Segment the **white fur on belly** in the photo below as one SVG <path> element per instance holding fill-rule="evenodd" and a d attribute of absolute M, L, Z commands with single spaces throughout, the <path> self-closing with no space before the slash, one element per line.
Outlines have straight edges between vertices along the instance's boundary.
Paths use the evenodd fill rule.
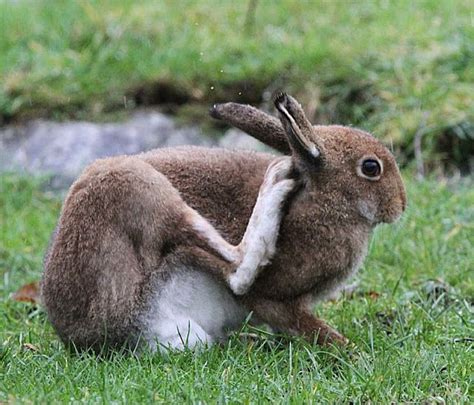
<path fill-rule="evenodd" d="M 208 274 L 195 270 L 183 268 L 172 275 L 166 283 L 159 286 L 159 290 L 151 303 L 150 310 L 145 319 L 146 329 L 145 336 L 152 349 L 161 348 L 167 348 L 182 349 L 186 347 L 192 348 L 201 344 L 209 344 L 226 339 L 228 331 L 239 328 L 247 315 L 245 310 L 225 287 Z"/>

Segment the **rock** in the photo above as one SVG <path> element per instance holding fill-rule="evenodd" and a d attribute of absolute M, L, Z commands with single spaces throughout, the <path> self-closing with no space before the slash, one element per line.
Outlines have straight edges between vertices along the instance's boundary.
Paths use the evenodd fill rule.
<path fill-rule="evenodd" d="M 240 130 L 232 128 L 233 129 L 229 129 L 219 141 L 219 146 L 224 148 L 233 149 L 254 150 L 264 152 L 275 151 L 256 139 L 252 137 Z"/>
<path fill-rule="evenodd" d="M 206 136 L 198 127 L 177 127 L 171 118 L 157 112 L 137 112 L 128 121 L 121 123 L 59 122 L 36 120 L 24 125 L 6 127 L 0 130 L 0 171 L 14 171 L 40 175 L 50 175 L 49 187 L 53 189 L 65 189 L 73 182 L 87 165 L 99 158 L 127 154 L 134 154 L 156 148 L 184 145 L 217 146 L 225 148 L 264 151 L 272 151 L 269 147 L 237 129 L 229 129 L 219 141 Z"/>
<path fill-rule="evenodd" d="M 0 171 L 20 171 L 40 175 L 51 174 L 51 188 L 59 189 L 68 187 L 81 172 L 85 166 L 99 158 L 124 154 L 133 154 L 160 147 L 168 147 L 182 145 L 192 145 L 213 146 L 217 142 L 202 134 L 198 128 L 191 127 L 177 128 L 169 117 L 156 112 L 141 112 L 135 114 L 130 120 L 124 123 L 102 124 L 83 122 L 70 122 L 60 123 L 42 120 L 37 120 L 25 125 L 0 129 Z"/>

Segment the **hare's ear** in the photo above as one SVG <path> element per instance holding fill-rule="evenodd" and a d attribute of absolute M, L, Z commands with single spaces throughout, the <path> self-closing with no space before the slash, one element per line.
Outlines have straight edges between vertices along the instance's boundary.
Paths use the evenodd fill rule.
<path fill-rule="evenodd" d="M 305 161 L 314 164 L 321 164 L 324 159 L 324 155 L 322 147 L 322 142 L 318 142 L 315 138 L 314 130 L 312 125 L 306 117 L 302 108 L 298 102 L 292 97 L 284 93 L 278 93 L 275 98 L 275 105 L 279 113 L 281 123 L 285 129 L 289 144 L 292 150 L 293 154 L 301 158 Z"/>
<path fill-rule="evenodd" d="M 221 120 L 233 126 L 242 130 L 258 140 L 284 154 L 290 154 L 291 152 L 284 129 L 278 119 L 249 105 L 245 105 L 236 103 L 228 102 L 230 103 L 216 104 L 210 110 L 210 115 L 214 118 Z"/>

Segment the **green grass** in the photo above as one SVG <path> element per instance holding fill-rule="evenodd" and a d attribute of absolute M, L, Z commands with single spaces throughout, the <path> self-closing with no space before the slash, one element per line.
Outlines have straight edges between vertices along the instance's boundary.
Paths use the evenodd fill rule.
<path fill-rule="evenodd" d="M 228 344 L 195 354 L 189 352 L 172 354 L 167 357 L 149 354 L 138 357 L 116 354 L 106 361 L 87 354 L 78 356 L 67 353 L 56 337 L 43 312 L 28 305 L 11 301 L 8 296 L 21 285 L 40 277 L 42 254 L 59 213 L 60 203 L 58 199 L 42 192 L 40 182 L 12 175 L 0 176 L 0 211 L 1 215 L 0 254 L 0 273 L 3 279 L 0 289 L 0 402 L 121 402 L 154 401 L 166 403 L 199 402 L 259 403 L 264 401 L 291 403 L 401 402 L 405 401 L 437 403 L 443 399 L 450 403 L 473 403 L 472 367 L 474 363 L 472 306 L 474 298 L 473 266 L 474 260 L 474 190 L 472 179 L 454 182 L 428 180 L 417 184 L 406 171 L 410 207 L 399 224 L 381 227 L 375 234 L 364 268 L 360 273 L 361 283 L 358 294 L 318 307 L 320 314 L 352 340 L 354 347 L 349 351 L 314 347 L 295 339 L 285 343 L 261 334 L 256 341 L 245 341 L 234 336 Z M 446 284 L 430 295 L 429 280 L 438 279 Z M 370 290 L 381 295 L 371 299 Z"/>
<path fill-rule="evenodd" d="M 315 122 L 351 123 L 369 130 L 411 155 L 415 133 L 423 134 L 422 146 L 427 159 L 435 162 L 443 151 L 457 164 L 466 165 L 474 152 L 474 110 L 472 99 L 474 92 L 474 28 L 471 0 L 375 1 L 358 2 L 336 1 L 258 1 L 253 26 L 245 28 L 248 2 L 180 1 L 54 1 L 50 0 L 16 1 L 0 0 L 0 115 L 7 119 L 34 115 L 67 116 L 95 119 L 105 112 L 135 107 L 134 93 L 137 88 L 160 93 L 152 83 L 167 83 L 186 95 L 191 101 L 207 105 L 216 100 L 237 100 L 258 102 L 265 89 L 271 91 L 280 86 L 299 96 Z"/>
<path fill-rule="evenodd" d="M 473 153 L 474 125 L 474 25 L 470 0 L 374 1 L 360 2 L 326 1 L 258 1 L 253 26 L 244 27 L 248 2 L 179 1 L 96 1 L 0 0 L 0 123 L 37 116 L 100 119 L 111 112 L 119 114 L 138 105 L 137 90 L 142 89 L 150 103 L 167 87 L 188 101 L 185 110 L 202 117 L 202 108 L 219 99 L 258 103 L 279 86 L 299 96 L 313 121 L 354 124 L 370 131 L 411 157 L 415 134 L 421 134 L 425 160 L 437 165 L 444 151 L 456 164 L 466 166 Z M 205 402 L 256 403 L 265 401 L 290 403 L 353 402 L 473 402 L 474 324 L 474 185 L 472 178 L 456 182 L 427 180 L 418 184 L 406 170 L 410 206 L 399 224 L 382 227 L 376 232 L 360 280 L 358 294 L 319 306 L 319 314 L 351 339 L 354 345 L 348 352 L 312 346 L 296 339 L 284 342 L 261 333 L 255 341 L 233 336 L 228 344 L 195 354 L 189 352 L 158 355 L 127 356 L 119 353 L 104 361 L 88 354 L 70 355 L 61 345 L 41 309 L 9 299 L 10 294 L 22 285 L 39 279 L 43 252 L 62 206 L 58 198 L 42 191 L 42 181 L 11 175 L 0 175 L 0 363 L 0 402 Z"/>

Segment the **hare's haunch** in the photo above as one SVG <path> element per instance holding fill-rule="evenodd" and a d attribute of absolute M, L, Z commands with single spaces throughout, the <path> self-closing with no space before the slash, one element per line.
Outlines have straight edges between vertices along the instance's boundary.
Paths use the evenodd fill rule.
<path fill-rule="evenodd" d="M 229 331 L 237 329 L 252 311 L 252 322 L 264 322 L 277 331 L 304 336 L 319 343 L 342 342 L 347 340 L 311 313 L 314 302 L 338 288 L 362 264 L 372 229 L 380 222 L 394 222 L 406 206 L 405 190 L 394 158 L 386 148 L 370 135 L 357 129 L 335 126 L 312 126 L 297 101 L 282 93 L 274 100 L 281 121 L 251 107 L 230 103 L 214 106 L 211 115 L 229 122 L 290 156 L 190 147 L 154 150 L 144 154 L 99 160 L 88 167 L 71 188 L 64 204 L 56 231 L 45 259 L 42 294 L 49 318 L 62 340 L 79 348 L 121 347 L 145 342 L 152 348 L 170 347 L 179 348 L 224 340 Z"/>

